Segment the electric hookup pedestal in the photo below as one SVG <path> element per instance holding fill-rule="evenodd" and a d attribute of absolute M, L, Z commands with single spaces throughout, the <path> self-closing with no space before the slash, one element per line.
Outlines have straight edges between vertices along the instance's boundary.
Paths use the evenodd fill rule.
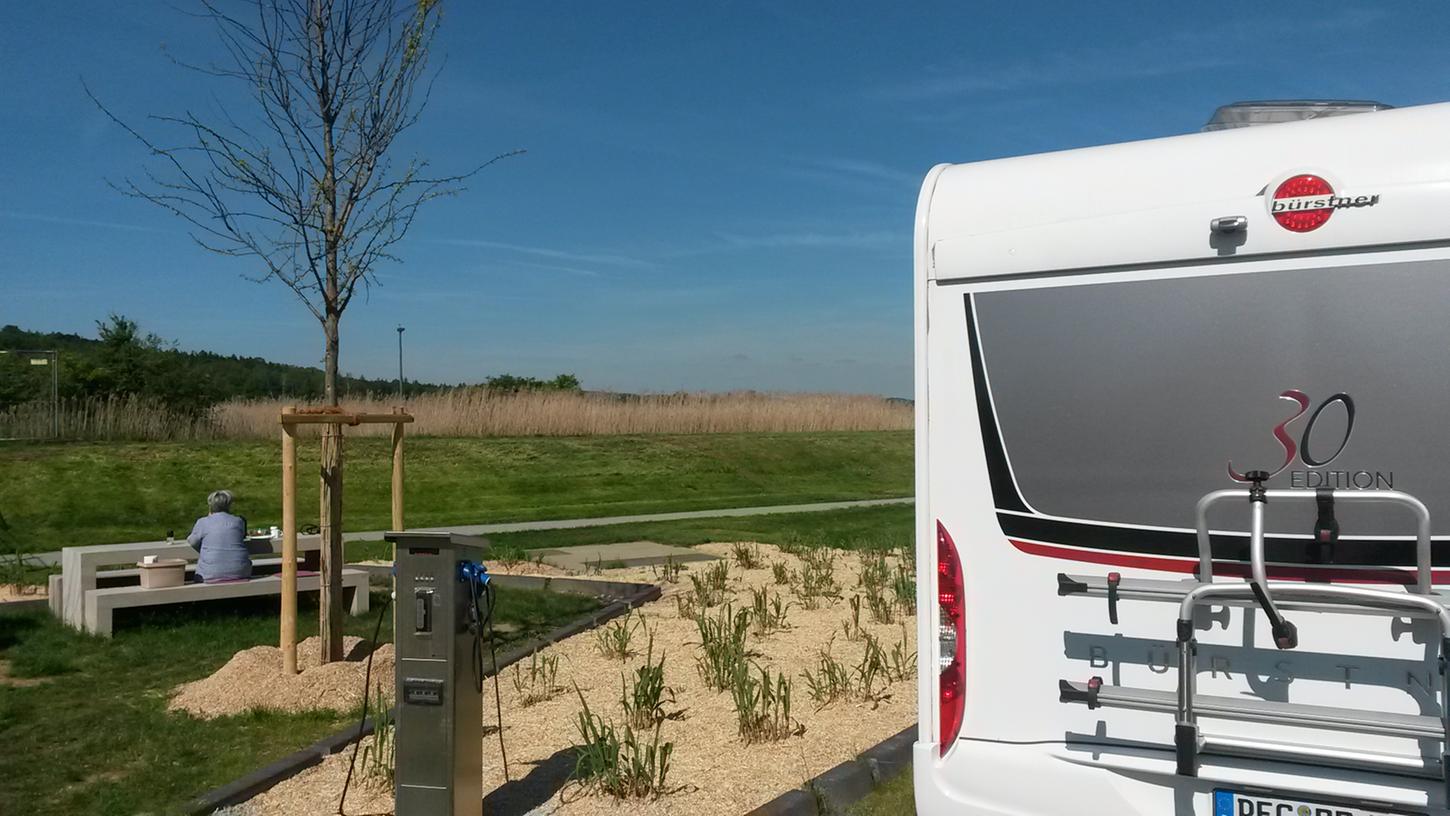
<path fill-rule="evenodd" d="M 395 782 L 395 811 L 397 816 L 479 816 L 482 812 L 482 706 L 484 623 L 491 618 L 492 593 L 481 562 L 488 542 L 479 537 L 427 532 L 387 532 L 384 537 L 395 545 L 396 753 Z"/>

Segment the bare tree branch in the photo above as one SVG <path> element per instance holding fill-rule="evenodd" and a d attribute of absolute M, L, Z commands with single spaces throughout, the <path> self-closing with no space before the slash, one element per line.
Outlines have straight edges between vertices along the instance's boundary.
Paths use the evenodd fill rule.
<path fill-rule="evenodd" d="M 154 203 L 186 221 L 197 244 L 221 255 L 256 258 L 262 270 L 255 280 L 275 279 L 288 287 L 321 323 L 326 337 L 327 400 L 336 404 L 338 323 L 359 287 L 369 288 L 378 264 L 397 260 L 390 250 L 405 237 L 423 203 L 462 191 L 467 179 L 497 161 L 523 151 L 505 152 L 463 173 L 433 175 L 419 158 L 396 164 L 388 158 L 398 136 L 417 123 L 437 75 L 427 66 L 441 11 L 438 0 L 204 0 L 197 15 L 213 23 L 221 44 L 218 61 L 195 65 L 169 55 L 176 65 L 228 83 L 251 100 L 248 106 L 218 104 L 214 117 L 193 112 L 147 117 L 156 128 L 177 138 L 164 143 L 121 120 L 86 87 L 86 92 L 102 112 L 148 149 L 154 161 L 141 179 L 111 182 L 121 193 Z"/>

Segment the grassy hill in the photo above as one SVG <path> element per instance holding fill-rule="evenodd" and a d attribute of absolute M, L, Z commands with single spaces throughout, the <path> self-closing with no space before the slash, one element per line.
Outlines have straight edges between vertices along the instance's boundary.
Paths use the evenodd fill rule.
<path fill-rule="evenodd" d="M 407 521 L 410 527 L 611 515 L 902 496 L 912 492 L 912 436 L 910 431 L 613 435 L 562 437 L 464 438 L 418 437 L 407 441 Z M 236 492 L 237 510 L 254 526 L 276 524 L 280 515 L 280 442 L 230 440 L 182 442 L 16 443 L 0 445 L 0 508 L 21 550 L 53 550 L 63 546 L 157 539 L 171 528 L 183 536 L 204 509 L 205 493 L 222 487 Z M 390 525 L 388 440 L 377 438 L 349 438 L 344 493 L 347 530 L 383 529 Z M 316 439 L 299 443 L 301 523 L 316 520 Z"/>

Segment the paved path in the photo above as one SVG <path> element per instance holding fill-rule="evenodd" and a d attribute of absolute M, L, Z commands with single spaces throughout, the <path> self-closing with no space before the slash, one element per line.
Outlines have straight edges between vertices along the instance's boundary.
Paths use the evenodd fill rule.
<path fill-rule="evenodd" d="M 581 574 L 589 573 L 590 568 L 635 567 L 665 564 L 672 561 L 678 564 L 693 562 L 719 560 L 716 556 L 688 547 L 665 545 L 650 541 L 634 541 L 530 550 L 529 556 L 565 570 Z"/>
<path fill-rule="evenodd" d="M 915 501 L 910 497 L 732 508 L 572 519 L 416 528 L 409 528 L 414 530 L 451 532 L 470 535 L 485 535 L 498 533 L 562 529 L 691 519 L 737 517 L 773 514 L 804 513 L 863 507 L 909 504 Z M 380 540 L 386 530 L 347 532 L 343 537 L 345 541 Z M 60 564 L 60 552 L 29 554 L 28 559 L 34 563 L 50 566 Z"/>

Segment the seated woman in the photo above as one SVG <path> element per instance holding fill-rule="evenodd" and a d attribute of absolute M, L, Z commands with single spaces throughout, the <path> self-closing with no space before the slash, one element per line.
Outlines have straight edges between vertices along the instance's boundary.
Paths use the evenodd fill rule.
<path fill-rule="evenodd" d="M 196 581 L 216 581 L 246 579 L 251 576 L 252 565 L 246 542 L 246 519 L 230 513 L 233 497 L 228 490 L 216 490 L 207 497 L 209 514 L 197 520 L 191 533 L 187 538 L 189 544 L 201 553 L 196 568 Z"/>

